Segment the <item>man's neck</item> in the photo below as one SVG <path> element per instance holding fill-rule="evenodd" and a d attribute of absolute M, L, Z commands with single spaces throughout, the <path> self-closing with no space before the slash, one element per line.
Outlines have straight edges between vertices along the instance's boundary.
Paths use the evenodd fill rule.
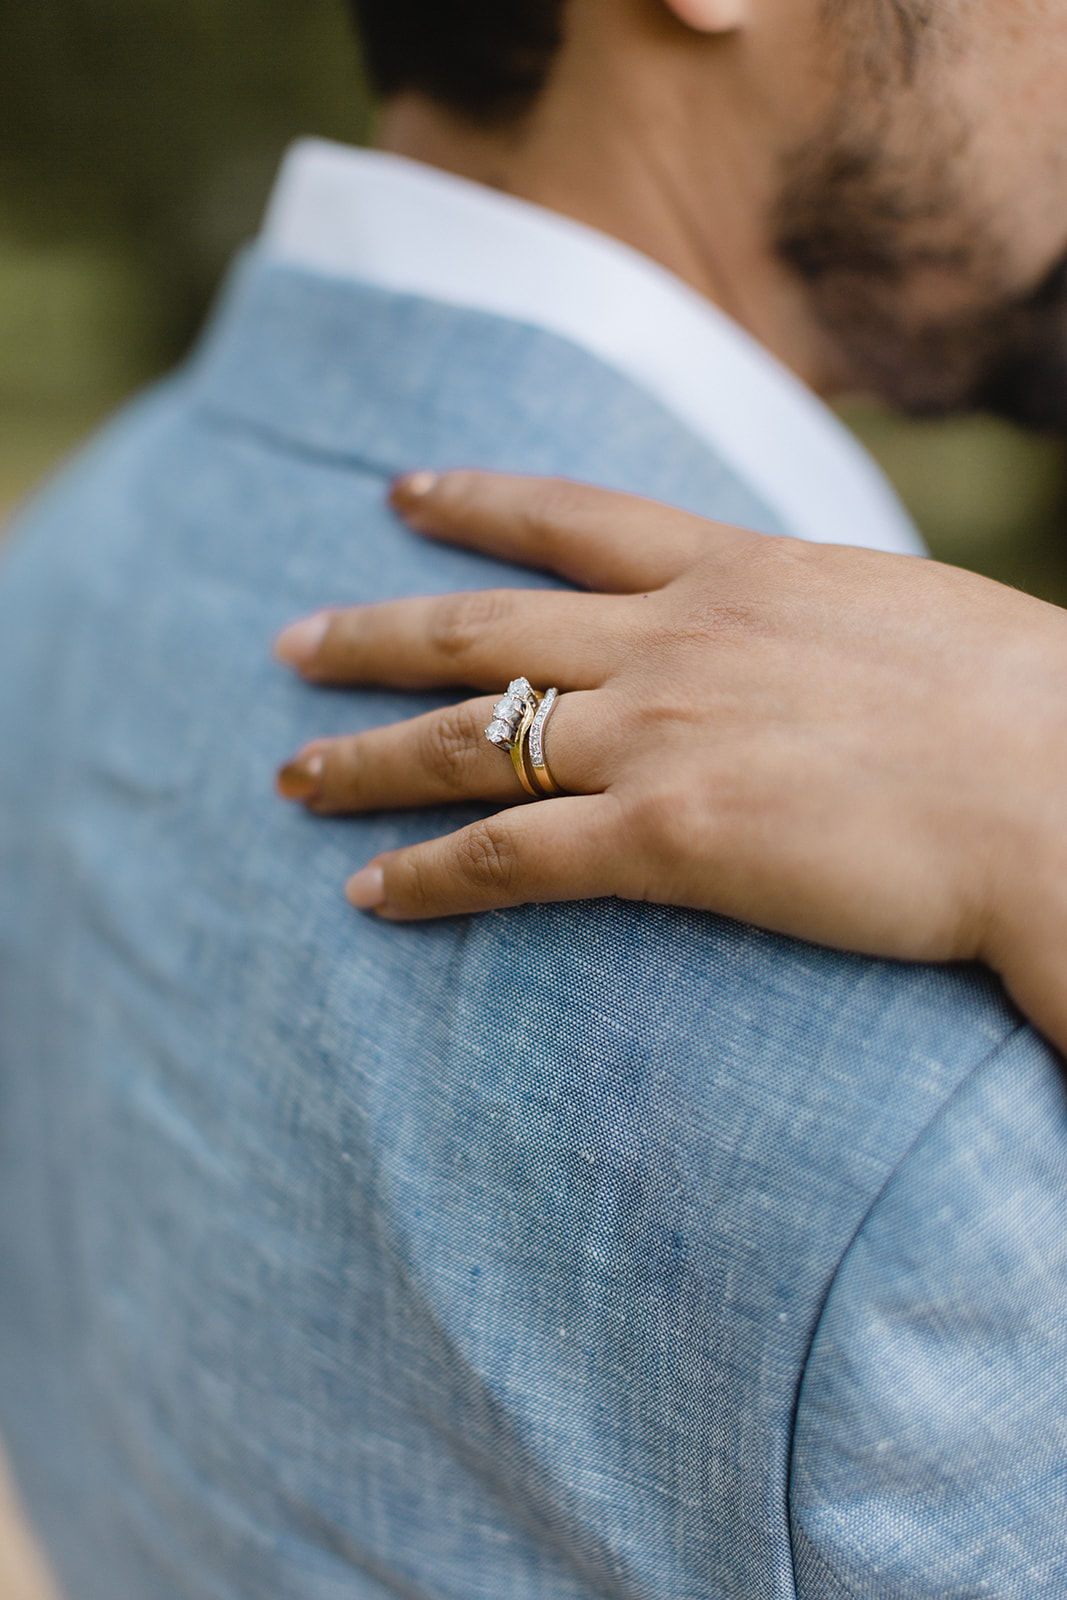
<path fill-rule="evenodd" d="M 766 246 L 764 218 L 772 202 L 767 183 L 741 141 L 720 146 L 707 164 L 706 183 L 700 184 L 701 205 L 691 204 L 692 182 L 667 156 L 671 138 L 647 137 L 647 119 L 617 120 L 605 125 L 584 115 L 579 120 L 569 114 L 567 97 L 558 96 L 519 128 L 487 131 L 464 123 L 421 97 L 404 95 L 391 103 L 383 117 L 379 146 L 543 206 L 613 236 L 663 265 L 738 322 L 818 393 L 835 388 L 833 371 L 821 339 L 811 324 L 801 291 Z"/>

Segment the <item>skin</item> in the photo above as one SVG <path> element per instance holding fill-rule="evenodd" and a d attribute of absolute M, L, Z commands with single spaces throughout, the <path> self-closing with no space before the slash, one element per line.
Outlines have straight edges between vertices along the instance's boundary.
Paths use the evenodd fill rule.
<path fill-rule="evenodd" d="M 867 389 L 912 412 L 990 406 L 1027 425 L 1067 426 L 1067 9 L 1062 0 L 740 0 L 570 0 L 566 40 L 555 70 L 532 114 L 516 125 L 478 129 L 418 95 L 401 96 L 387 107 L 381 133 L 385 147 L 539 203 L 615 236 L 656 260 L 717 304 L 822 395 Z"/>
<path fill-rule="evenodd" d="M 371 862 L 348 884 L 352 903 L 394 920 L 609 893 L 718 911 L 802 937 L 901 959 L 983 959 L 1000 972 L 1022 1008 L 1067 1050 L 1067 876 L 1060 801 L 1067 792 L 1067 619 L 1053 607 L 936 563 L 761 537 L 595 491 L 463 473 L 409 480 L 395 491 L 395 506 L 419 531 L 553 571 L 597 592 L 443 597 L 305 618 L 281 635 L 278 656 L 314 682 L 475 688 L 485 697 L 391 729 L 309 745 L 279 775 L 281 794 L 325 813 L 476 799 L 506 808 L 472 828 Z M 1057 0 L 571 0 L 565 45 L 538 105 L 520 124 L 479 129 L 412 94 L 386 108 L 385 146 L 571 215 L 643 251 L 728 312 L 814 389 L 829 396 L 860 386 L 919 412 L 987 404 L 1032 425 L 1067 422 L 1067 7 Z M 548 757 L 567 797 L 526 805 L 509 760 L 481 737 L 497 695 L 516 670 L 565 692 L 549 726 Z"/>
<path fill-rule="evenodd" d="M 1061 610 L 983 578 L 930 561 L 753 534 L 631 498 L 572 484 L 460 472 L 400 481 L 393 503 L 416 531 L 554 573 L 602 593 L 508 590 L 410 600 L 316 614 L 289 627 L 276 643 L 279 657 L 313 683 L 424 688 L 466 684 L 486 694 L 388 728 L 309 744 L 279 775 L 280 793 L 324 815 L 477 800 L 506 809 L 447 836 L 379 857 L 349 881 L 351 903 L 396 921 L 611 894 L 714 911 L 810 940 L 905 960 L 984 960 L 1001 974 L 1020 1005 L 1062 1048 L 1067 1046 L 1067 846 L 1062 821 L 1067 772 L 1067 619 Z M 564 691 L 546 732 L 546 755 L 566 798 L 527 802 L 509 759 L 482 734 L 517 660 L 535 683 Z"/>

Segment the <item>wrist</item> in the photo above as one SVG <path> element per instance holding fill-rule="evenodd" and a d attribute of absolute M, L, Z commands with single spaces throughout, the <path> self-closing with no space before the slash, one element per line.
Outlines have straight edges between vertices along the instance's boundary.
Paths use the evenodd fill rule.
<path fill-rule="evenodd" d="M 1055 821 L 1029 831 L 1015 851 L 1004 851 L 995 877 L 998 885 L 979 955 L 1000 975 L 1018 1007 L 1062 1052 L 1067 1053 L 1067 821 L 1067 784 Z"/>

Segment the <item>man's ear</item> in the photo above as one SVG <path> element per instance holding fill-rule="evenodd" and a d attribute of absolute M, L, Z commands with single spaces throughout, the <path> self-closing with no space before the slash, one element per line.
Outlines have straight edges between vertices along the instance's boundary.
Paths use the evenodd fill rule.
<path fill-rule="evenodd" d="M 752 0 L 662 0 L 684 25 L 696 31 L 708 34 L 731 32 L 746 25 L 751 19 Z"/>

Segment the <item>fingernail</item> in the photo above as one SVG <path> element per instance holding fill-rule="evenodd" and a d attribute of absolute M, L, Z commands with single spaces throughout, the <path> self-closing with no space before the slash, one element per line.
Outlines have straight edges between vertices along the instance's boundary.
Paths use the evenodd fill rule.
<path fill-rule="evenodd" d="M 399 477 L 392 485 L 391 496 L 394 504 L 404 506 L 425 498 L 436 486 L 439 481 L 439 474 L 429 470 L 419 470 Z"/>
<path fill-rule="evenodd" d="M 384 903 L 385 897 L 384 872 L 382 868 L 372 865 L 363 868 L 350 879 L 346 886 L 346 897 L 354 907 L 367 910 L 376 909 Z"/>
<path fill-rule="evenodd" d="M 274 648 L 275 657 L 284 663 L 299 669 L 308 664 L 313 658 L 326 633 L 330 620 L 328 612 L 319 612 L 287 626 L 276 638 Z"/>
<path fill-rule="evenodd" d="M 324 767 L 324 756 L 320 753 L 313 753 L 305 757 L 298 756 L 279 770 L 276 781 L 279 794 L 287 800 L 307 802 L 316 797 L 319 791 Z"/>

